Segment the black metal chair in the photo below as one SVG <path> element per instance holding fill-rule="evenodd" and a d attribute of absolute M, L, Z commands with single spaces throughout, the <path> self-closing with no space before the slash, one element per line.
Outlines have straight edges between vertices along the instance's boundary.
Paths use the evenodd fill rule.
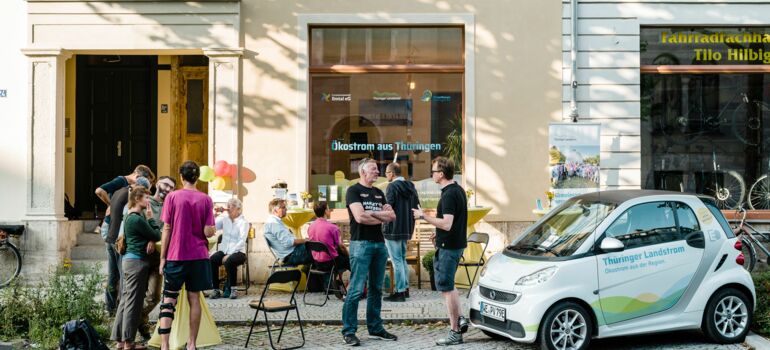
<path fill-rule="evenodd" d="M 273 263 L 269 266 L 271 275 L 278 269 L 284 269 L 299 268 L 298 265 L 287 264 L 283 263 L 283 259 L 278 257 L 275 251 L 267 237 L 263 236 L 266 244 L 268 247 L 274 259 Z"/>
<path fill-rule="evenodd" d="M 267 333 L 270 341 L 271 348 L 275 350 L 287 350 L 300 348 L 304 346 L 305 342 L 305 337 L 301 318 L 299 313 L 295 295 L 301 279 L 301 271 L 296 270 L 280 270 L 276 271 L 269 276 L 259 300 L 254 299 L 248 304 L 251 308 L 256 310 L 251 325 L 250 331 L 244 347 L 248 348 L 250 338 L 253 333 Z M 291 310 L 295 310 L 299 326 L 302 339 L 302 343 L 298 346 L 283 348 L 276 348 L 272 336 L 272 332 L 267 313 L 285 312 L 285 314 L 276 343 L 280 343 L 283 332 L 287 322 L 288 315 Z M 265 296 L 271 284 L 282 284 L 285 283 L 293 283 L 294 285 L 288 302 L 276 300 L 266 300 Z M 267 330 L 255 332 L 253 331 L 259 311 L 263 312 Z"/>
<path fill-rule="evenodd" d="M 347 294 L 343 283 L 336 288 L 331 288 L 332 283 L 336 277 L 335 272 L 336 268 L 333 260 L 326 263 L 321 263 L 314 261 L 311 264 L 307 276 L 307 286 L 303 294 L 303 301 L 306 305 L 323 306 L 329 301 L 328 291 L 338 292 L 343 295 Z M 307 302 L 306 298 L 311 281 L 311 276 L 320 276 L 321 279 L 327 274 L 329 275 L 329 279 L 323 292 L 324 294 L 324 301 L 321 303 L 317 303 Z M 316 252 L 330 254 L 328 248 L 324 243 L 316 241 L 306 241 L 305 243 L 306 249 L 312 252 Z"/>
<path fill-rule="evenodd" d="M 464 267 L 469 283 L 468 293 L 465 298 L 469 297 L 471 291 L 476 277 L 478 273 L 479 268 L 483 266 L 485 262 L 484 254 L 487 248 L 489 239 L 489 235 L 485 233 L 479 232 L 474 232 L 468 237 L 467 242 L 472 243 L 483 244 L 483 247 L 481 255 L 478 261 L 465 261 L 464 256 L 461 260 L 459 264 L 460 267 Z M 469 267 L 476 267 L 472 279 L 469 271 Z"/>

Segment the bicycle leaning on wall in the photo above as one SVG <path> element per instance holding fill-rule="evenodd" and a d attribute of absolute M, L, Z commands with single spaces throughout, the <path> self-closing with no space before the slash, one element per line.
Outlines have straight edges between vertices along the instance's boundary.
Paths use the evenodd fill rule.
<path fill-rule="evenodd" d="M 734 230 L 735 234 L 741 244 L 741 251 L 744 256 L 744 262 L 743 267 L 750 272 L 755 268 L 757 262 L 762 260 L 758 258 L 756 249 L 759 248 L 764 254 L 766 258 L 770 258 L 770 249 L 769 251 L 765 244 L 770 242 L 770 233 L 765 232 L 761 232 L 748 223 L 746 221 L 747 210 L 742 207 L 735 212 L 740 214 L 741 218 Z M 766 263 L 770 263 L 768 260 L 764 260 Z"/>
<path fill-rule="evenodd" d="M 22 265 L 22 257 L 19 250 L 9 239 L 10 236 L 19 236 L 23 234 L 24 230 L 24 225 L 0 225 L 0 289 L 10 284 L 20 274 Z"/>

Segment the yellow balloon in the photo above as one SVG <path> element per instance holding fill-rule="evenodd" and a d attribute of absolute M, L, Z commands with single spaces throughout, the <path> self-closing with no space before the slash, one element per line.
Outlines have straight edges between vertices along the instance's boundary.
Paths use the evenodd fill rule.
<path fill-rule="evenodd" d="M 214 190 L 224 190 L 226 186 L 226 181 L 224 177 L 218 176 L 211 181 L 211 184 Z"/>

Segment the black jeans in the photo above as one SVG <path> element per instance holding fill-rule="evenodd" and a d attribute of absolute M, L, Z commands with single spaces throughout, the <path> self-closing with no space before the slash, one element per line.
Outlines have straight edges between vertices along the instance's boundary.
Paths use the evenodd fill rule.
<path fill-rule="evenodd" d="M 237 252 L 230 255 L 227 260 L 223 263 L 223 259 L 225 255 L 224 252 L 216 251 L 210 258 L 212 273 L 212 280 L 214 289 L 218 289 L 220 284 L 219 275 L 219 267 L 224 264 L 227 274 L 229 286 L 234 287 L 237 283 L 237 267 L 246 261 L 246 255 L 241 252 Z"/>
<path fill-rule="evenodd" d="M 119 254 L 111 243 L 106 243 L 106 250 L 108 258 L 108 272 L 107 285 L 105 291 L 105 304 L 109 313 L 114 314 L 117 310 L 119 303 L 120 294 L 122 279 L 122 255 Z"/>

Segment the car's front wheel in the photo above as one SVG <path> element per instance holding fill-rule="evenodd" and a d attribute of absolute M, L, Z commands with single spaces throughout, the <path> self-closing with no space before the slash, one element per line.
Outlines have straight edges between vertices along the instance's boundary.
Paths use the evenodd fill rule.
<path fill-rule="evenodd" d="M 730 288 L 726 288 L 716 292 L 709 301 L 705 310 L 702 328 L 707 337 L 716 343 L 724 344 L 733 343 L 739 343 L 743 342 L 749 330 L 753 310 L 748 297 L 742 292 L 736 289 Z"/>
<path fill-rule="evenodd" d="M 553 307 L 546 313 L 539 331 L 538 339 L 543 350 L 583 350 L 588 348 L 593 330 L 593 326 L 592 319 L 586 309 L 580 305 L 573 302 L 561 302 Z"/>

